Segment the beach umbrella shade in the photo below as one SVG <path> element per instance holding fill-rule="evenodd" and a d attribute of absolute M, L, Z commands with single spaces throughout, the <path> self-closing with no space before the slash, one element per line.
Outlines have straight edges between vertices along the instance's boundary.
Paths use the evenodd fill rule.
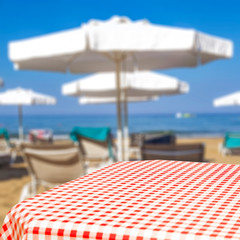
<path fill-rule="evenodd" d="M 158 99 L 158 96 L 155 96 L 151 97 L 124 97 L 120 100 L 124 105 L 124 137 L 124 156 L 123 154 L 124 160 L 128 160 L 129 156 L 129 138 L 128 119 L 128 103 L 138 102 L 155 101 Z M 90 104 L 107 104 L 116 103 L 116 97 L 83 97 L 79 98 L 79 104 L 83 105 Z"/>
<path fill-rule="evenodd" d="M 163 96 L 187 93 L 189 90 L 189 86 L 186 82 L 180 81 L 176 78 L 161 74 L 149 71 L 139 71 L 134 73 L 129 72 L 120 74 L 121 80 L 121 84 L 120 89 L 123 94 L 121 96 L 121 102 L 124 103 L 124 118 L 125 152 L 127 157 L 128 151 L 128 116 L 127 102 L 140 102 L 144 101 L 155 100 L 159 96 Z M 63 85 L 62 88 L 62 93 L 65 95 L 80 97 L 79 102 L 81 104 L 85 104 L 116 103 L 116 82 L 114 81 L 115 75 L 114 73 L 97 73 Z"/>
<path fill-rule="evenodd" d="M 213 104 L 216 107 L 233 106 L 239 106 L 240 104 L 240 91 L 236 92 L 235 92 L 231 94 L 226 95 L 222 97 L 214 99 Z"/>
<path fill-rule="evenodd" d="M 177 78 L 162 74 L 150 71 L 138 71 L 136 72 L 131 72 L 121 73 L 120 76 L 121 83 L 120 86 L 120 90 L 126 93 L 127 99 L 132 98 L 143 97 L 143 98 L 156 96 L 171 95 L 183 93 L 187 93 L 189 90 L 189 85 L 185 82 L 181 81 Z M 116 90 L 115 73 L 113 72 L 104 72 L 90 75 L 68 83 L 62 85 L 62 95 L 81 97 L 80 96 L 97 98 L 100 97 L 108 98 L 110 99 L 116 97 Z"/>
<path fill-rule="evenodd" d="M 35 92 L 29 89 L 25 89 L 18 87 L 18 88 L 5 91 L 5 92 L 0 93 L 0 105 L 16 105 L 18 106 L 19 130 L 19 139 L 23 139 L 23 133 L 22 114 L 22 106 L 25 105 L 51 105 L 56 104 L 56 99 L 53 97 Z"/>
<path fill-rule="evenodd" d="M 124 62 L 127 70 L 133 70 L 137 67 L 139 70 L 162 69 L 181 67 L 194 67 L 198 65 L 207 63 L 217 59 L 232 57 L 232 42 L 227 40 L 205 34 L 192 29 L 175 28 L 152 24 L 146 20 L 132 21 L 126 17 L 114 17 L 109 20 L 105 21 L 92 20 L 78 28 L 38 37 L 12 42 L 9 45 L 9 58 L 13 62 L 16 69 L 22 69 L 52 71 L 78 73 L 83 73 L 107 71 L 115 71 L 116 75 L 116 86 L 117 112 L 119 117 L 121 112 L 120 95 L 120 74 L 122 63 Z M 118 118 L 118 130 L 117 132 L 119 149 L 122 136 L 121 125 L 121 118 Z M 119 151 L 119 158 L 121 158 L 121 151 Z"/>
<path fill-rule="evenodd" d="M 127 97 L 127 99 L 122 95 L 120 100 L 123 105 L 124 103 L 124 112 L 123 110 L 124 116 L 124 135 L 125 137 L 123 139 L 125 144 L 124 145 L 124 152 L 123 159 L 126 160 L 128 159 L 129 147 L 129 141 L 128 136 L 129 138 L 128 129 L 128 104 L 129 102 L 133 103 L 133 102 L 137 103 L 137 102 L 156 101 L 158 98 L 158 96 L 148 97 Z M 82 105 L 94 104 L 115 104 L 116 102 L 116 98 L 115 96 L 113 97 L 80 97 L 78 102 Z"/>

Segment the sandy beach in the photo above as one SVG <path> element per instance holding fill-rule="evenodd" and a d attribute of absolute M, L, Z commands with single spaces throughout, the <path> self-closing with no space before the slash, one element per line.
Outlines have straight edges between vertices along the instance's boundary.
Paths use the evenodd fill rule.
<path fill-rule="evenodd" d="M 30 181 L 30 177 L 27 175 L 27 171 L 25 163 L 19 161 L 10 168 L 0 168 L 0 220 L 1 225 L 8 211 L 16 204 L 17 204 L 20 196 L 20 193 L 24 184 Z M 222 140 L 221 138 L 195 138 L 187 139 L 178 139 L 178 143 L 197 143 L 201 142 L 205 144 L 205 159 L 210 162 L 216 163 L 235 164 L 240 164 L 240 156 L 222 156 L 218 151 L 218 147 Z"/>

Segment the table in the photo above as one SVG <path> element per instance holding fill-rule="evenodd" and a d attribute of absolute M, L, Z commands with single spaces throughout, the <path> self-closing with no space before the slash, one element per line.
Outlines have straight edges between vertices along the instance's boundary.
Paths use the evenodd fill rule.
<path fill-rule="evenodd" d="M 60 186 L 22 202 L 13 207 L 6 217 L 1 232 L 0 239 L 35 239 L 58 240 L 89 239 L 133 240 L 167 240 L 171 239 L 178 240 L 209 240 L 240 239 L 240 165 L 153 160 L 154 161 L 120 162 L 101 169 L 93 173 Z"/>

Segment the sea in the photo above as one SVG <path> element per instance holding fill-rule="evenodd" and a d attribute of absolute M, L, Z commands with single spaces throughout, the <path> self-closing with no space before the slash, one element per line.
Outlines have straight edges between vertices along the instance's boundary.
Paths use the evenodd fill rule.
<path fill-rule="evenodd" d="M 233 113 L 229 114 L 201 114 L 188 115 L 187 117 L 177 118 L 175 114 L 161 114 L 139 115 L 130 115 L 128 119 L 129 123 L 129 133 L 144 132 L 173 131 L 178 137 L 215 137 L 222 136 L 227 132 L 240 132 L 240 114 Z M 115 115 L 37 115 L 24 115 L 23 120 L 24 132 L 26 136 L 31 129 L 52 129 L 55 136 L 61 138 L 67 138 L 71 130 L 74 126 L 91 127 L 104 127 L 106 126 L 111 128 L 113 135 L 116 135 L 116 128 L 117 124 Z M 0 117 L 0 127 L 6 128 L 12 137 L 17 136 L 18 130 L 18 117 L 15 115 L 5 115 Z"/>

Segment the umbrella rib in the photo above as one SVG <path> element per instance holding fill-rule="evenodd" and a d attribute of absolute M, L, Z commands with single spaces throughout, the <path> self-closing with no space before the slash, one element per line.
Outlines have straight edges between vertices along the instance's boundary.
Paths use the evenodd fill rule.
<path fill-rule="evenodd" d="M 68 70 L 69 68 L 70 63 L 74 61 L 77 57 L 81 55 L 81 52 L 77 52 L 79 53 L 73 54 L 73 57 L 72 55 L 68 61 L 66 61 L 67 67 Z"/>
<path fill-rule="evenodd" d="M 126 53 L 112 52 L 113 53 L 102 52 L 101 54 L 105 56 L 107 58 L 114 62 L 118 61 L 122 62 L 127 56 L 127 54 Z M 72 56 L 71 57 L 67 62 L 66 60 L 67 68 L 68 70 L 69 68 L 69 64 L 70 66 L 71 62 L 75 62 L 74 61 L 77 57 L 81 55 L 81 52 L 79 52 L 77 53 Z"/>
<path fill-rule="evenodd" d="M 114 52 L 109 53 L 105 52 L 102 52 L 102 54 L 112 61 L 114 61 L 114 62 L 118 61 L 122 62 L 127 56 L 127 55 L 126 53 Z"/>

